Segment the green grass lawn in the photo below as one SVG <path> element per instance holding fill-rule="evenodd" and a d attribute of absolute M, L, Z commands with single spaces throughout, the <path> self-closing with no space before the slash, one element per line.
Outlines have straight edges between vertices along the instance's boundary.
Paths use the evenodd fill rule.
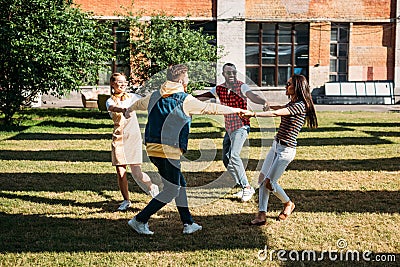
<path fill-rule="evenodd" d="M 110 152 L 112 122 L 107 114 L 92 110 L 58 109 L 33 109 L 23 112 L 29 119 L 16 128 L 1 129 L 0 138 L 0 266 L 313 266 L 398 266 L 400 262 L 400 154 L 400 113 L 346 112 L 318 112 L 320 128 L 313 130 L 303 129 L 298 138 L 299 145 L 296 157 L 280 180 L 281 185 L 296 204 L 295 212 L 286 222 L 279 222 L 275 219 L 283 207 L 275 196 L 271 197 L 266 227 L 251 227 L 247 225 L 257 211 L 257 197 L 244 204 L 230 196 L 234 192 L 221 160 L 223 129 L 223 118 L 218 116 L 196 116 L 193 120 L 189 150 L 182 164 L 195 220 L 203 226 L 203 230 L 192 235 L 183 235 L 178 213 L 173 205 L 168 205 L 150 219 L 149 224 L 155 235 L 142 237 L 129 228 L 127 222 L 151 199 L 130 177 L 130 192 L 133 208 L 126 212 L 115 212 L 121 200 Z M 255 185 L 260 166 L 267 152 L 279 119 L 254 119 L 248 147 L 242 151 L 249 179 Z M 143 168 L 155 181 L 159 181 L 156 171 L 145 155 Z M 142 129 L 146 122 L 146 113 L 138 113 Z M 212 186 L 216 181 L 227 181 L 222 187 Z"/>

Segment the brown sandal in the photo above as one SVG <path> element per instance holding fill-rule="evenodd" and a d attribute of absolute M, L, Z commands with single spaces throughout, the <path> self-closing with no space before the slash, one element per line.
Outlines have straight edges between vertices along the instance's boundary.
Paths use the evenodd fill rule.
<path fill-rule="evenodd" d="M 285 204 L 284 210 L 278 215 L 278 220 L 283 221 L 287 219 L 292 213 L 295 207 L 295 204 L 293 202 L 289 201 L 288 203 L 290 204 Z M 290 210 L 285 212 L 285 211 L 289 206 L 290 208 Z"/>

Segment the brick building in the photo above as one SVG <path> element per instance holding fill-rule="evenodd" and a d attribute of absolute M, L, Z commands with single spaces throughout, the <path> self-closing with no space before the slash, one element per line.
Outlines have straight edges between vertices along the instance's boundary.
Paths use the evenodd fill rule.
<path fill-rule="evenodd" d="M 217 44 L 223 46 L 227 54 L 218 63 L 231 62 L 235 63 L 244 80 L 246 75 L 256 87 L 270 95 L 281 95 L 286 81 L 292 73 L 300 73 L 306 75 L 314 92 L 321 95 L 332 93 L 332 97 L 341 97 L 342 101 L 347 100 L 354 103 L 365 101 L 369 103 L 381 102 L 393 104 L 400 100 L 400 29 L 398 20 L 400 15 L 400 1 L 392 0 L 199 0 L 195 1 L 183 0 L 135 0 L 133 6 L 130 0 L 111 1 L 107 0 L 74 0 L 83 10 L 92 11 L 102 19 L 118 21 L 115 11 L 124 12 L 122 6 L 132 11 L 143 9 L 149 14 L 154 11 L 162 11 L 179 19 L 183 19 L 189 14 L 191 20 L 206 26 L 206 31 L 215 34 Z M 378 90 L 386 91 L 380 94 L 385 97 L 377 99 Z"/>

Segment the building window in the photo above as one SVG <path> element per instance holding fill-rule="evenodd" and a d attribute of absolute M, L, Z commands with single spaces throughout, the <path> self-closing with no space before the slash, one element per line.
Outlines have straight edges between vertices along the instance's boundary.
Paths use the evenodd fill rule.
<path fill-rule="evenodd" d="M 248 22 L 246 25 L 246 75 L 252 81 L 246 81 L 250 84 L 255 84 L 259 86 L 273 87 L 284 86 L 291 75 L 296 74 L 301 74 L 308 77 L 309 53 L 309 24 L 279 23 L 256 23 Z"/>
<path fill-rule="evenodd" d="M 349 24 L 332 24 L 331 29 L 330 52 L 330 60 L 329 81 L 348 81 L 348 59 L 349 37 Z"/>
<path fill-rule="evenodd" d="M 117 72 L 124 73 L 128 78 L 130 74 L 130 66 L 126 59 L 129 58 L 129 30 L 125 28 L 118 27 L 118 23 L 114 23 L 112 27 L 112 34 L 114 38 L 113 47 L 114 52 L 115 60 L 108 62 L 107 66 L 104 70 L 99 73 L 99 78 L 98 85 L 109 85 L 109 80 L 112 73 Z"/>
<path fill-rule="evenodd" d="M 203 34 L 213 36 L 213 39 L 208 42 L 210 44 L 216 46 L 217 44 L 217 25 L 216 21 L 194 21 L 190 26 L 191 29 L 198 30 L 201 28 Z"/>

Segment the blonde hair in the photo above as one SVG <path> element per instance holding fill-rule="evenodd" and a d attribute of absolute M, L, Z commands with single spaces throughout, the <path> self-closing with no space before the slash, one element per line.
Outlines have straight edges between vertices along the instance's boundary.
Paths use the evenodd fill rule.
<path fill-rule="evenodd" d="M 113 73 L 110 77 L 110 82 L 111 98 L 115 101 L 116 101 L 118 97 L 119 99 L 120 97 L 121 101 L 126 100 L 124 99 L 129 98 L 129 94 L 128 94 L 125 92 L 121 94 L 119 94 L 115 93 L 113 86 L 113 84 L 117 79 L 117 78 L 122 76 L 123 77 L 127 78 L 125 74 L 121 73 Z"/>

